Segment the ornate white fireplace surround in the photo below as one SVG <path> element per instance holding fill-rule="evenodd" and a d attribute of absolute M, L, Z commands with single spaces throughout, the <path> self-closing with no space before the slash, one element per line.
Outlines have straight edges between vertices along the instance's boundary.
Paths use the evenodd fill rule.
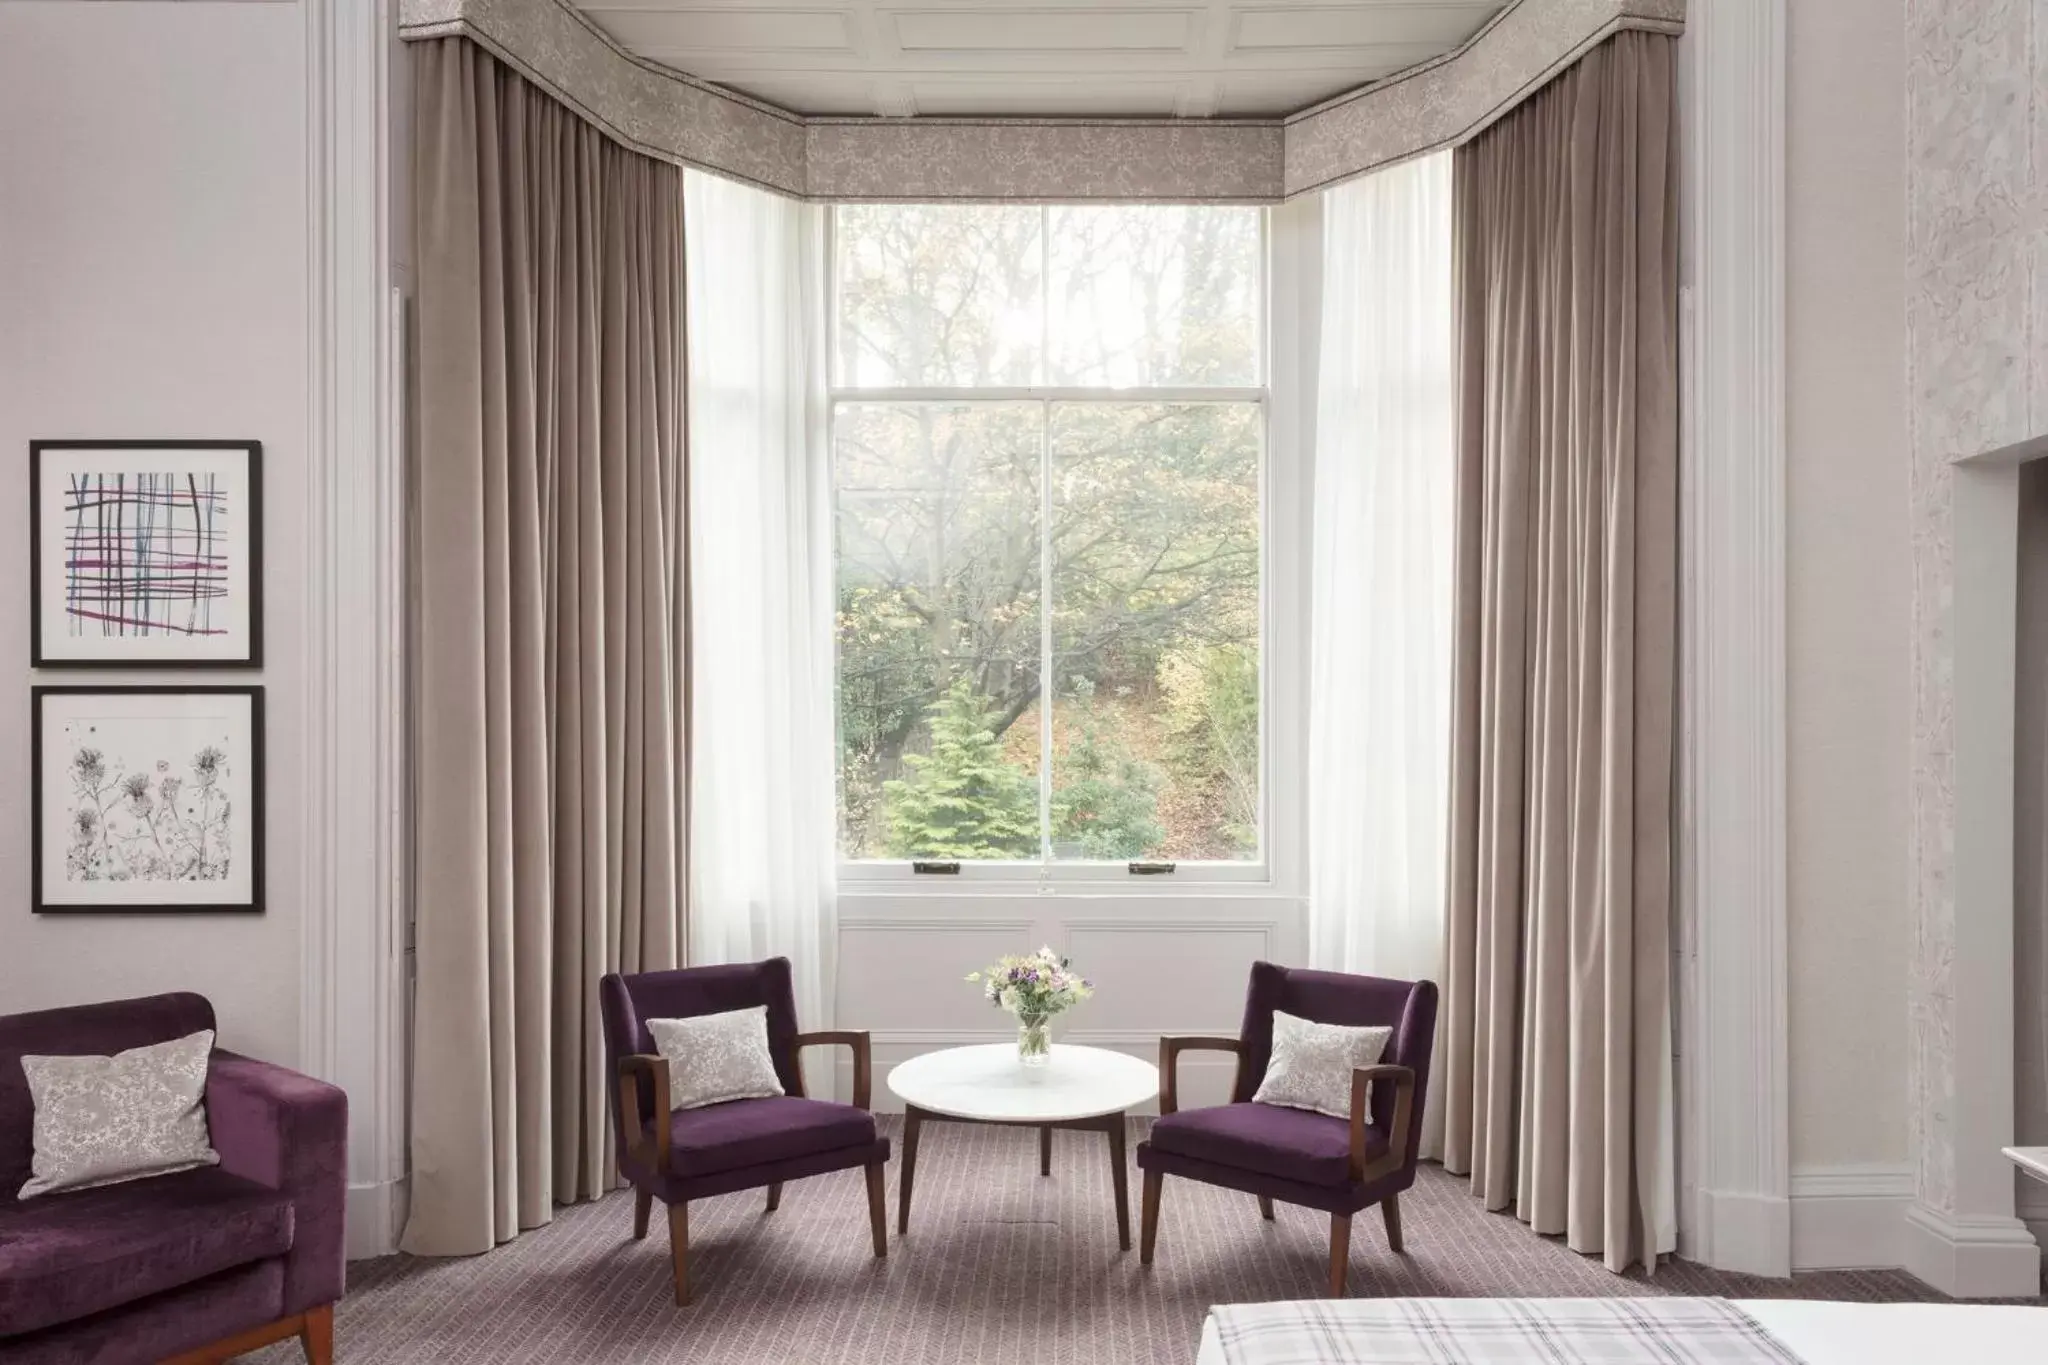
<path fill-rule="evenodd" d="M 2000 1150 L 2015 1141 L 2014 875 L 2020 467 L 2048 457 L 2048 434 L 1953 460 L 1947 538 L 1951 559 L 1949 828 L 1953 839 L 1946 941 L 1929 929 L 1925 904 L 1915 971 L 1913 1012 L 1920 1172 L 1916 1202 L 1907 1214 L 1906 1268 L 1943 1292 L 1970 1297 L 2031 1296 L 2040 1292 L 2041 1250 L 2016 1214 L 2015 1173 Z"/>
<path fill-rule="evenodd" d="M 1998 1152 L 2014 1140 L 2014 787 L 2018 468 L 2044 454 L 2038 435 L 2048 424 L 2048 209 L 2048 6 L 2008 0 L 1907 0 L 1904 14 L 1907 61 L 1907 392 L 1911 424 L 1910 529 L 1913 572 L 1912 857 L 1914 936 L 1909 981 L 1908 1100 L 1915 1172 L 1903 1254 L 1907 1268 L 1949 1293 L 1990 1296 L 2038 1292 L 2039 1251 L 2014 1213 L 2014 1173 Z"/>

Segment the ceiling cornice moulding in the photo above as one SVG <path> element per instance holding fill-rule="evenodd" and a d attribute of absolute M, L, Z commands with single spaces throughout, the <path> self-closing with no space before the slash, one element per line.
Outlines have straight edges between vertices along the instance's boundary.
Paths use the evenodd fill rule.
<path fill-rule="evenodd" d="M 1507 7 L 1464 44 L 1447 54 L 1285 118 L 1283 194 L 1290 198 L 1426 152 L 1462 143 L 1486 128 L 1598 44 L 1624 28 L 1676 34 L 1683 30 L 1686 0 L 1522 0 Z"/>
<path fill-rule="evenodd" d="M 1683 27 L 1685 0 L 1515 0 L 1467 42 L 1443 56 L 1281 119 L 932 118 L 806 117 L 631 54 L 563 0 L 400 0 L 400 33 L 407 41 L 458 35 L 476 42 L 625 145 L 664 160 L 708 170 L 795 197 L 821 201 L 1054 200 L 1273 203 L 1475 136 L 1596 44 L 1624 28 L 1677 34 Z"/>

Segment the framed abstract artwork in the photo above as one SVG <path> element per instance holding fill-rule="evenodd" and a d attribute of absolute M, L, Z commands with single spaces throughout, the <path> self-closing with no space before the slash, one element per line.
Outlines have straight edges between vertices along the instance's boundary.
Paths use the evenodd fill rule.
<path fill-rule="evenodd" d="M 30 443 L 31 666 L 40 668 L 149 666 L 255 667 L 261 664 L 261 446 L 255 441 L 44 440 Z"/>
<path fill-rule="evenodd" d="M 36 913 L 259 912 L 263 909 L 263 689 L 255 686 L 124 687 L 40 686 L 32 688 L 32 905 Z"/>

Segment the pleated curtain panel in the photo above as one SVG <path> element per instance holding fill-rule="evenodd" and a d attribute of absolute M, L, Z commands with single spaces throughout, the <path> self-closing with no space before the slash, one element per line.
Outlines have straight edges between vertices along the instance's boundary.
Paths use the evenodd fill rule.
<path fill-rule="evenodd" d="M 1676 253 L 1673 39 L 1626 32 L 1608 41 L 1455 154 L 1452 210 L 1456 376 L 1449 862 L 1441 1047 L 1445 1055 L 1445 1166 L 1471 1175 L 1477 1196 L 1619 1269 L 1674 1246 L 1669 951 L 1676 588 Z"/>
<path fill-rule="evenodd" d="M 402 1245 L 423 1254 L 479 1253 L 549 1219 L 555 1203 L 595 1197 L 614 1186 L 595 993 L 602 973 L 674 967 L 685 954 L 687 637 L 683 189 L 680 169 L 624 150 L 464 39 L 413 44 L 418 418 L 415 455 L 414 652 L 417 969 L 413 1064 L 411 1212 Z"/>

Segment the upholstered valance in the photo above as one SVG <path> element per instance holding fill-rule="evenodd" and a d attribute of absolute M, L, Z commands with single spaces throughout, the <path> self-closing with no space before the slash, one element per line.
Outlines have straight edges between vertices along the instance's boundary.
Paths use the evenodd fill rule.
<path fill-rule="evenodd" d="M 1685 0 L 1515 0 L 1466 43 L 1448 54 L 1282 119 L 914 118 L 804 117 L 628 53 L 564 0 L 400 0 L 401 35 L 410 40 L 459 34 L 479 43 L 624 144 L 654 156 L 812 200 L 1120 200 L 1263 203 L 1280 201 L 1473 136 L 1603 39 L 1626 28 L 1675 34 L 1683 25 Z"/>

